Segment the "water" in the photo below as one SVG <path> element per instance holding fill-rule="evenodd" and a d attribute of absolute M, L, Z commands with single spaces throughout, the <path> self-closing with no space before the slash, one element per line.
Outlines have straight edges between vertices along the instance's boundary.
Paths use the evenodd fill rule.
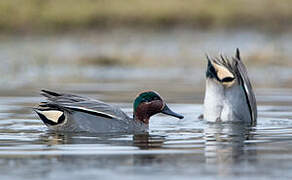
<path fill-rule="evenodd" d="M 252 129 L 239 124 L 208 124 L 198 118 L 202 110 L 202 104 L 196 104 L 195 98 L 193 104 L 179 104 L 169 103 L 172 109 L 185 115 L 185 119 L 181 120 L 161 115 L 154 116 L 151 120 L 150 130 L 148 134 L 88 134 L 84 133 L 70 134 L 54 133 L 49 131 L 31 111 L 31 107 L 38 103 L 42 98 L 33 96 L 1 96 L 0 101 L 0 173 L 1 179 L 65 179 L 98 178 L 110 179 L 114 178 L 125 179 L 157 179 L 161 178 L 176 179 L 189 179 L 193 178 L 204 179 L 212 179 L 216 177 L 220 179 L 244 178 L 253 179 L 291 178 L 292 143 L 292 101 L 287 102 L 291 95 L 280 90 L 266 89 L 263 94 L 259 93 L 259 112 L 258 125 Z M 118 103 L 127 113 L 131 114 L 131 104 L 122 102 Z M 103 100 L 112 99 L 107 95 L 103 95 Z M 91 94 L 83 94 L 95 97 Z M 117 82 L 116 87 L 120 86 Z"/>
<path fill-rule="evenodd" d="M 255 86 L 258 103 L 258 123 L 256 127 L 246 127 L 240 124 L 208 124 L 198 118 L 202 111 L 202 103 L 204 92 L 204 66 L 182 66 L 166 68 L 152 67 L 143 68 L 139 67 L 106 67 L 73 65 L 69 62 L 38 65 L 33 64 L 36 54 L 47 52 L 44 57 L 50 59 L 50 55 L 71 58 L 72 54 L 78 55 L 93 52 L 94 48 L 88 50 L 81 39 L 77 41 L 66 37 L 62 39 L 42 42 L 46 37 L 23 41 L 22 37 L 12 41 L 16 37 L 10 38 L 0 44 L 1 58 L 7 66 L 1 68 L 1 81 L 3 85 L 0 89 L 0 179 L 42 179 L 46 180 L 55 179 L 119 179 L 254 179 L 292 179 L 292 113 L 291 68 L 280 66 L 249 67 L 250 75 Z M 151 118 L 150 131 L 146 134 L 116 134 L 58 133 L 50 132 L 30 109 L 44 98 L 38 96 L 40 88 L 45 88 L 81 94 L 119 105 L 124 111 L 131 115 L 132 111 L 132 101 L 138 92 L 145 89 L 153 89 L 159 92 L 165 99 L 173 110 L 184 115 L 186 119 L 180 120 L 162 115 L 157 115 Z M 140 49 L 143 53 L 159 57 L 163 53 L 149 47 L 157 47 L 161 49 L 167 43 L 166 56 L 179 58 L 181 54 L 176 51 L 171 51 L 178 46 L 172 39 L 172 32 L 157 39 L 148 40 L 145 46 L 138 40 L 130 41 L 139 45 Z M 248 51 L 247 45 L 252 41 L 252 46 L 259 48 L 271 38 L 264 35 L 249 33 L 244 33 L 244 42 L 242 47 Z M 206 41 L 205 48 L 211 44 L 216 45 L 216 40 L 229 36 L 220 34 L 207 38 L 208 34 L 203 33 L 202 41 Z M 228 53 L 233 51 L 232 38 L 236 37 L 236 43 L 240 36 L 235 33 L 223 43 Z M 105 43 L 103 52 L 113 54 L 113 46 L 118 42 L 113 42 L 102 36 Z M 135 46 L 130 43 L 120 51 L 127 54 L 135 50 Z M 276 42 L 286 46 L 287 39 L 282 37 L 274 37 Z M 188 35 L 179 36 L 178 42 L 186 42 Z M 19 48 L 16 53 L 8 47 L 16 44 Z M 92 36 L 85 36 L 86 41 Z M 60 49 L 53 47 L 58 44 Z"/>

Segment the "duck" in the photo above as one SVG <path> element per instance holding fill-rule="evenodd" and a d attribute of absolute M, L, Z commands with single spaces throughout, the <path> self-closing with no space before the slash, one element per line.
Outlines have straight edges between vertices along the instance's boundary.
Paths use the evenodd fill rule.
<path fill-rule="evenodd" d="M 41 90 L 41 95 L 46 96 L 46 101 L 40 103 L 37 107 L 32 108 L 43 122 L 50 130 L 60 132 L 78 132 L 101 133 L 132 133 L 147 132 L 149 128 L 149 121 L 151 116 L 160 113 L 175 117 L 181 119 L 185 117 L 171 110 L 163 99 L 157 92 L 150 90 L 140 92 L 136 97 L 133 104 L 133 117 L 130 117 L 118 107 L 98 100 L 73 94 L 55 92 L 48 90 Z"/>
<path fill-rule="evenodd" d="M 236 52 L 234 57 L 229 58 L 225 56 L 221 55 L 218 57 L 210 58 L 207 54 L 207 61 L 208 61 L 206 73 L 206 84 L 204 102 L 204 111 L 203 118 L 209 122 L 243 122 L 252 126 L 255 126 L 257 121 L 257 106 L 256 99 L 250 80 L 248 76 L 248 72 L 246 67 L 243 63 L 241 58 L 239 49 L 237 47 Z"/>

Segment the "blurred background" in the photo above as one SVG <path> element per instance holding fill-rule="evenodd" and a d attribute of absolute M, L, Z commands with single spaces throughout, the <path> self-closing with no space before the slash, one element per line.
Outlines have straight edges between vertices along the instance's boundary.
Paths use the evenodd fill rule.
<path fill-rule="evenodd" d="M 37 95 L 40 88 L 47 88 L 67 91 L 100 94 L 99 98 L 103 99 L 102 94 L 110 95 L 106 99 L 110 101 L 129 101 L 140 89 L 154 89 L 169 97 L 170 101 L 185 103 L 201 102 L 204 89 L 204 74 L 206 63 L 205 53 L 215 56 L 223 53 L 228 56 L 233 56 L 236 48 L 240 48 L 242 57 L 248 68 L 252 80 L 257 90 L 263 93 L 262 88 L 290 88 L 292 80 L 291 62 L 292 53 L 291 49 L 292 37 L 292 2 L 288 0 L 236 0 L 162 0 L 158 2 L 154 0 L 81 0 L 26 0 L 0 1 L 0 81 L 2 85 L 0 89 L 1 94 L 10 95 Z"/>
<path fill-rule="evenodd" d="M 292 0 L 101 0 L 0 0 L 0 179 L 17 180 L 32 179 L 97 179 L 167 179 L 225 179 L 292 179 L 292 118 L 292 60 Z M 42 88 L 81 94 L 119 105 L 125 112 L 132 116 L 132 101 L 140 90 L 151 89 L 158 91 L 173 110 L 184 115 L 185 119 L 181 120 L 161 115 L 152 117 L 149 134 L 141 135 L 100 135 L 51 133 L 31 109 L 42 100 L 39 93 Z M 204 95 L 206 60 L 205 55 L 218 56 L 221 52 L 228 56 L 234 56 L 236 48 L 240 49 L 242 58 L 247 67 L 256 94 L 258 106 L 258 122 L 256 127 L 248 128 L 238 124 L 209 124 L 197 118 L 203 111 L 202 103 Z"/>

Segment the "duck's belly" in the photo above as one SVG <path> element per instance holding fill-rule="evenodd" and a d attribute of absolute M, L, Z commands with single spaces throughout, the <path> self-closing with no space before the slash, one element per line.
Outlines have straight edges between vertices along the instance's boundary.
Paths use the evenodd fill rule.
<path fill-rule="evenodd" d="M 234 121 L 247 122 L 251 122 L 250 111 L 245 96 L 244 92 L 240 86 L 232 87 L 234 88 L 224 89 L 223 86 L 219 86 L 211 81 L 207 81 L 206 91 L 205 95 L 204 104 L 204 119 L 210 122 L 221 122 Z"/>
<path fill-rule="evenodd" d="M 228 103 L 225 103 L 221 105 L 216 104 L 215 106 L 214 104 L 209 106 L 207 105 L 205 105 L 204 115 L 204 119 L 208 121 L 209 122 L 231 122 L 229 121 L 236 122 L 251 122 L 250 113 L 247 106 L 246 105 L 242 106 L 232 105 Z"/>
<path fill-rule="evenodd" d="M 210 122 L 215 122 L 219 120 L 220 118 L 223 107 L 223 102 L 224 98 L 223 93 L 224 90 L 222 86 L 219 86 L 212 81 L 208 79 L 206 82 L 206 88 L 204 102 L 204 119 Z"/>

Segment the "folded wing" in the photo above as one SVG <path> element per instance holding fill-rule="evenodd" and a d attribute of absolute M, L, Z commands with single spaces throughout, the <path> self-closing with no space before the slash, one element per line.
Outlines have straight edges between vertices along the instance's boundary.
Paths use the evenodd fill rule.
<path fill-rule="evenodd" d="M 249 79 L 246 67 L 245 66 L 242 62 L 239 57 L 238 57 L 234 59 L 234 61 L 236 64 L 237 70 L 237 74 L 240 79 L 240 83 L 241 82 L 246 96 L 250 111 L 252 120 L 252 125 L 254 125 L 256 124 L 257 114 L 257 108 L 255 95 Z"/>
<path fill-rule="evenodd" d="M 43 108 L 52 107 L 57 107 L 60 109 L 71 111 L 78 111 L 110 119 L 117 119 L 115 120 L 123 119 L 128 117 L 120 108 L 104 103 L 104 102 L 85 97 L 80 96 L 71 94 L 65 94 L 53 92 L 52 91 L 42 90 L 41 94 L 47 97 L 48 102 L 43 102 L 45 103 L 40 104 L 40 107 L 45 107 Z"/>

